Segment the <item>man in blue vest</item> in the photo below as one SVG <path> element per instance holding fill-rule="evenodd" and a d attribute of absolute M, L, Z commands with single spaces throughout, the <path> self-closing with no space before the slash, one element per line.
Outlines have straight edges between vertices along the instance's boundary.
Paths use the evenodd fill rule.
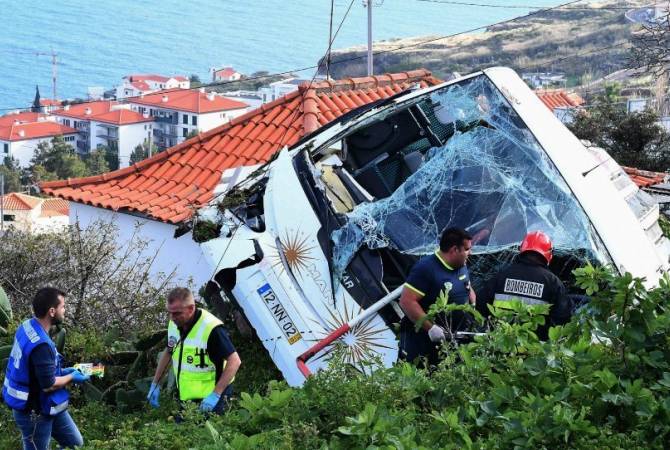
<path fill-rule="evenodd" d="M 65 387 L 71 383 L 84 383 L 89 377 L 72 368 L 61 368 L 62 358 L 48 334 L 50 327 L 63 322 L 65 311 L 65 293 L 55 288 L 45 287 L 38 291 L 33 300 L 34 317 L 22 323 L 17 330 L 8 363 L 2 392 L 4 401 L 12 410 L 17 427 L 21 430 L 24 450 L 39 450 L 48 449 L 52 437 L 64 448 L 83 446 L 83 439 L 76 425 L 67 410 L 69 395 Z"/>
<path fill-rule="evenodd" d="M 167 308 L 170 319 L 168 327 L 168 338 L 167 347 L 160 359 L 147 398 L 152 407 L 159 407 L 160 379 L 171 361 L 180 401 L 200 401 L 200 409 L 205 412 L 223 413 L 232 392 L 232 383 L 241 363 L 240 359 L 222 323 L 217 317 L 205 310 L 196 307 L 192 293 L 186 288 L 179 287 L 172 290 L 168 295 Z"/>
<path fill-rule="evenodd" d="M 426 357 L 430 366 L 437 365 L 440 345 L 446 340 L 445 327 L 452 332 L 461 331 L 469 326 L 470 316 L 460 311 L 454 311 L 448 316 L 443 315 L 436 317 L 434 322 L 426 319 L 426 312 L 448 286 L 448 300 L 450 304 L 468 304 L 475 305 L 475 294 L 471 287 L 469 275 L 466 263 L 472 247 L 472 236 L 462 229 L 453 227 L 444 230 L 440 238 L 439 248 L 432 254 L 424 257 L 413 266 L 404 286 L 399 303 L 405 314 L 400 327 L 400 339 L 401 357 L 411 362 L 418 357 Z"/>

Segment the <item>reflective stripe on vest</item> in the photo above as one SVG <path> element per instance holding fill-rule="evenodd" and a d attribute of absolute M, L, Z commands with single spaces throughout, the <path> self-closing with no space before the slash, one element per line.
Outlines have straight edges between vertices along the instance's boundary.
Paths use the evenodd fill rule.
<path fill-rule="evenodd" d="M 21 391 L 10 386 L 9 379 L 5 378 L 4 382 L 4 386 L 6 390 L 6 393 L 15 398 L 22 401 L 26 401 L 28 400 L 29 392 L 23 391 Z"/>
<path fill-rule="evenodd" d="M 216 383 L 216 367 L 207 354 L 207 343 L 212 330 L 217 326 L 222 325 L 221 321 L 206 310 L 201 310 L 201 315 L 184 340 L 179 342 L 179 331 L 175 323 L 170 320 L 168 328 L 168 339 L 178 343 L 172 352 L 172 365 L 179 393 L 180 400 L 197 400 L 205 398 L 214 390 Z M 222 366 L 225 367 L 225 360 Z"/>
<path fill-rule="evenodd" d="M 67 400 L 55 406 L 50 408 L 50 415 L 55 415 L 63 411 L 68 407 L 69 403 Z"/>
<path fill-rule="evenodd" d="M 550 304 L 547 302 L 539 299 L 518 295 L 512 295 L 506 294 L 496 293 L 494 297 L 494 306 L 505 309 L 511 309 L 513 303 L 521 303 L 528 306 L 543 305 Z"/>

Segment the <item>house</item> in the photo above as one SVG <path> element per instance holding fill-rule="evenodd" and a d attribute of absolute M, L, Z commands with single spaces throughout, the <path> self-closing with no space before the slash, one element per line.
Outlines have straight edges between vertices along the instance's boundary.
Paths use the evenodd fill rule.
<path fill-rule="evenodd" d="M 653 198 L 659 205 L 659 210 L 670 218 L 670 173 L 648 171 L 630 167 L 623 167 L 624 170 L 636 185 L 653 197 Z"/>
<path fill-rule="evenodd" d="M 211 69 L 212 75 L 212 82 L 218 82 L 235 81 L 241 79 L 242 74 L 236 71 L 231 67 L 226 67 L 219 69 Z"/>
<path fill-rule="evenodd" d="M 224 97 L 213 92 L 205 92 L 204 87 L 198 90 L 184 89 L 176 89 L 160 91 L 156 93 L 128 99 L 133 111 L 152 118 L 155 122 L 153 134 L 153 141 L 159 148 L 163 149 L 177 145 L 193 134 L 210 130 L 243 114 L 248 110 L 248 104 Z"/>
<path fill-rule="evenodd" d="M 170 89 L 190 89 L 190 82 L 188 78 L 183 76 L 175 76 L 169 77 L 153 74 L 133 74 L 123 77 L 122 84 L 116 87 L 116 97 L 118 100 L 129 97 L 133 97 L 151 93 L 161 90 Z"/>
<path fill-rule="evenodd" d="M 18 193 L 10 193 L 3 196 L 0 202 L 0 206 L 2 206 L 2 228 L 13 227 L 19 230 L 34 233 L 42 233 L 52 231 L 57 231 L 68 226 L 69 222 L 69 203 L 61 199 L 45 199 Z"/>
<path fill-rule="evenodd" d="M 299 86 L 306 83 L 309 84 L 312 80 L 296 78 L 290 78 L 288 79 L 282 80 L 271 83 L 267 86 L 260 88 L 258 91 L 263 103 L 273 102 L 277 99 L 297 90 Z"/>
<path fill-rule="evenodd" d="M 35 150 L 40 143 L 50 141 L 56 136 L 63 136 L 64 140 L 74 146 L 78 138 L 78 131 L 72 127 L 57 122 L 54 118 L 40 113 L 28 112 L 17 112 L 0 117 L 0 161 L 8 156 L 16 159 L 21 167 L 29 166 Z"/>
<path fill-rule="evenodd" d="M 195 208 L 205 205 L 218 197 L 258 165 L 266 162 L 280 149 L 295 144 L 298 140 L 353 109 L 396 94 L 418 84 L 424 87 L 437 85 L 441 82 L 424 69 L 414 71 L 343 80 L 306 83 L 294 91 L 226 123 L 132 166 L 99 176 L 43 183 L 39 186 L 45 194 L 71 201 L 70 220 L 85 226 L 99 219 L 112 220 L 120 227 L 120 242 L 130 239 L 139 227 L 139 234 L 150 241 L 146 254 L 155 257 L 154 272 L 170 272 L 176 268 L 177 279 L 183 282 L 191 278 L 197 288 L 209 280 L 212 275 L 198 244 L 194 242 L 190 232 L 175 240 L 174 235 L 181 224 L 191 219 Z"/>
<path fill-rule="evenodd" d="M 62 106 L 62 101 L 58 100 L 42 98 L 40 100 L 40 106 L 43 113 L 48 113 Z"/>
<path fill-rule="evenodd" d="M 627 100 L 627 113 L 642 112 L 649 107 L 653 108 L 659 103 L 654 99 L 646 98 L 640 97 L 642 98 L 631 98 Z M 658 108 L 661 112 L 658 123 L 661 126 L 668 132 L 670 132 L 670 115 L 666 115 L 670 110 L 670 105 L 667 101 Z"/>
<path fill-rule="evenodd" d="M 563 123 L 567 124 L 573 121 L 575 113 L 585 102 L 578 94 L 559 89 L 557 90 L 536 90 L 535 93 L 540 99 L 554 114 Z"/>
<path fill-rule="evenodd" d="M 79 153 L 85 154 L 96 148 L 103 146 L 118 151 L 119 167 L 127 167 L 130 162 L 130 156 L 135 147 L 151 140 L 154 124 L 154 119 L 144 114 L 133 111 L 129 105 L 107 100 L 68 105 L 51 113 L 57 118 L 59 123 L 77 130 L 80 136 L 76 148 Z"/>
<path fill-rule="evenodd" d="M 563 73 L 539 72 L 533 72 L 529 73 L 522 73 L 521 77 L 532 89 L 556 87 L 564 85 L 566 81 L 565 74 Z"/>

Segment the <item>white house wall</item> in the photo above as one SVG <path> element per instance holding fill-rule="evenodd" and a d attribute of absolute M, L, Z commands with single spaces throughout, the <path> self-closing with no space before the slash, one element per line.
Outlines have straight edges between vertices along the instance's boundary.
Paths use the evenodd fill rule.
<path fill-rule="evenodd" d="M 203 114 L 200 114 L 198 120 L 199 125 L 198 127 L 201 132 L 204 132 L 212 129 L 242 115 L 248 111 L 248 108 L 243 108 L 239 109 L 233 110 L 215 112 Z"/>
<path fill-rule="evenodd" d="M 74 224 L 79 220 L 80 226 L 85 227 L 98 220 L 114 223 L 119 229 L 118 243 L 122 246 L 127 244 L 138 226 L 137 236 L 144 240 L 148 241 L 148 246 L 142 253 L 145 258 L 155 258 L 150 274 L 155 281 L 159 273 L 169 273 L 175 269 L 174 283 L 184 285 L 192 279 L 193 287 L 196 291 L 209 280 L 212 274 L 202 255 L 199 245 L 193 241 L 191 233 L 186 234 L 177 239 L 173 237 L 176 226 L 131 215 L 73 202 L 70 202 L 70 223 Z"/>
<path fill-rule="evenodd" d="M 34 151 L 41 142 L 46 142 L 48 143 L 52 141 L 54 137 L 50 137 L 7 142 L 5 141 L 0 141 L 0 150 L 3 160 L 5 156 L 11 156 L 17 160 L 18 160 L 20 166 L 24 168 L 30 166 L 30 162 L 34 155 Z M 9 144 L 9 151 L 6 155 L 2 149 L 5 142 Z M 76 140 L 68 141 L 66 143 L 76 148 Z M 75 136 L 73 133 L 69 135 L 65 135 L 68 137 Z"/>
<path fill-rule="evenodd" d="M 135 147 L 142 144 L 146 140 L 148 140 L 153 127 L 151 122 L 144 122 L 142 123 L 131 124 L 120 126 L 119 129 L 119 157 L 120 169 L 129 166 L 130 157 Z"/>

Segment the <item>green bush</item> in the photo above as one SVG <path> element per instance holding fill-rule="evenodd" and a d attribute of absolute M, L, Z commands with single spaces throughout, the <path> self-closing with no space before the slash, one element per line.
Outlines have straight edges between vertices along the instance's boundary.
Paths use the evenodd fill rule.
<path fill-rule="evenodd" d="M 670 316 L 667 305 L 670 294 L 670 278 L 666 275 L 658 288 L 646 291 L 641 280 L 628 275 L 615 276 L 606 269 L 588 266 L 575 272 L 578 285 L 592 297 L 592 302 L 563 327 L 550 328 L 548 342 L 539 341 L 534 330 L 545 318 L 519 304 L 511 311 L 493 310 L 493 327 L 490 333 L 464 346 L 445 345 L 442 364 L 431 373 L 404 362 L 366 376 L 345 365 L 336 364 L 310 378 L 301 389 L 289 388 L 284 382 L 272 381 L 256 392 L 239 394 L 227 414 L 206 419 L 192 406 L 183 411 L 184 423 L 176 424 L 177 404 L 165 393 L 158 411 L 143 405 L 139 411 L 123 415 L 117 408 L 101 403 L 82 404 L 80 398 L 71 411 L 90 449 L 249 449 L 253 448 L 328 449 L 537 448 L 646 448 L 667 448 L 670 441 Z M 0 413 L 0 448 L 17 448 L 18 436 L 6 407 Z M 245 364 L 238 379 L 244 385 Z"/>

